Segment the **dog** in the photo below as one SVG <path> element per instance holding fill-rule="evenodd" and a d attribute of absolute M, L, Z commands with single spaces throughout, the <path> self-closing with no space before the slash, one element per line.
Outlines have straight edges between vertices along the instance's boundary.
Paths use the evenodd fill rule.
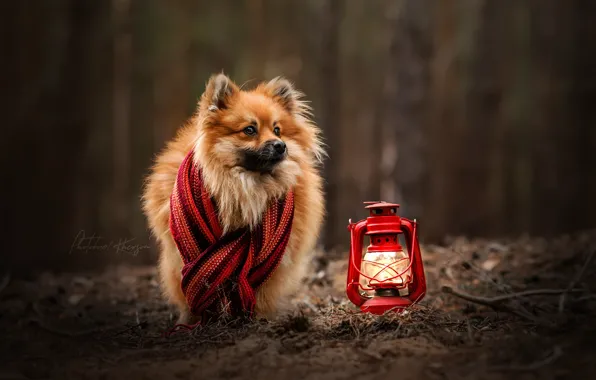
<path fill-rule="evenodd" d="M 256 292 L 255 314 L 262 318 L 270 318 L 289 307 L 289 298 L 298 288 L 313 255 L 325 214 L 323 182 L 320 172 L 322 160 L 326 154 L 321 131 L 312 119 L 311 109 L 303 99 L 304 94 L 296 89 L 286 78 L 279 77 L 258 84 L 253 90 L 243 90 L 224 73 L 211 76 L 192 116 L 181 126 L 176 135 L 157 156 L 146 180 L 142 196 L 142 207 L 151 230 L 159 246 L 159 275 L 164 295 L 168 302 L 176 306 L 179 312 L 178 323 L 190 323 L 198 319 L 191 312 L 181 288 L 182 259 L 170 230 L 170 199 L 180 166 L 186 155 L 192 150 L 200 166 L 206 188 L 218 207 L 218 218 L 224 234 L 242 228 L 253 228 L 258 225 L 269 203 L 291 190 L 294 194 L 294 213 L 289 240 L 283 258 L 269 278 Z"/>

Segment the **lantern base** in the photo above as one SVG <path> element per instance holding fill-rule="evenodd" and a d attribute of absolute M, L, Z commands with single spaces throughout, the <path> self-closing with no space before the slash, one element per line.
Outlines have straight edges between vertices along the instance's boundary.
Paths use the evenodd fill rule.
<path fill-rule="evenodd" d="M 397 313 L 402 313 L 407 308 L 413 304 L 413 303 L 410 299 L 401 297 L 376 296 L 366 301 L 362 304 L 360 308 L 362 312 L 369 313 L 377 315 L 381 315 L 388 311 L 396 312 Z"/>

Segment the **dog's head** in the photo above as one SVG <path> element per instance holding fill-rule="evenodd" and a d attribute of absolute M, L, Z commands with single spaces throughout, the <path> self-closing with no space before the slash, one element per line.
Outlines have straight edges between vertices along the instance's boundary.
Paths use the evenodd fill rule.
<path fill-rule="evenodd" d="M 268 82 L 262 83 L 252 90 L 243 90 L 224 74 L 219 74 L 211 77 L 201 98 L 199 106 L 199 136 L 197 145 L 205 165 L 210 167 L 250 176 L 257 180 L 278 179 L 284 182 L 292 182 L 292 177 L 298 176 L 302 165 L 315 165 L 324 153 L 319 136 L 319 129 L 309 120 L 309 108 L 301 99 L 302 94 L 298 91 L 285 79 L 278 77 Z"/>

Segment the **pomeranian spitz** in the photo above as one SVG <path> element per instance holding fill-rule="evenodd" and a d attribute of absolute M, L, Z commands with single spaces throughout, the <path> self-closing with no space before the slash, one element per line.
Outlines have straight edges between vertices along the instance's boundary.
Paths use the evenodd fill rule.
<path fill-rule="evenodd" d="M 281 262 L 266 282 L 257 289 L 255 311 L 256 316 L 268 318 L 289 306 L 288 299 L 297 289 L 311 259 L 324 217 L 324 200 L 321 177 L 319 171 L 322 158 L 325 154 L 320 131 L 311 118 L 310 107 L 302 99 L 303 95 L 287 80 L 280 77 L 259 84 L 252 90 L 243 90 L 223 73 L 211 76 L 199 101 L 196 111 L 157 157 L 146 182 L 143 194 L 143 209 L 160 248 L 159 271 L 163 291 L 167 300 L 179 309 L 178 323 L 190 323 L 198 319 L 191 312 L 181 288 L 182 259 L 169 228 L 170 210 L 170 199 L 181 163 L 191 150 L 199 163 L 207 190 L 217 205 L 219 221 L 225 232 L 258 225 L 269 203 L 292 189 L 294 196 L 294 217 L 288 244 Z M 273 151 L 277 154 L 262 155 L 263 150 Z"/>

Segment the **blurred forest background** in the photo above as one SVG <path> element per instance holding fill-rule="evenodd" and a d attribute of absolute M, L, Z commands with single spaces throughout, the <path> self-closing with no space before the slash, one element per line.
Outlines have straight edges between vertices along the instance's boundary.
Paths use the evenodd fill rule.
<path fill-rule="evenodd" d="M 240 84 L 250 80 L 249 85 L 283 74 L 311 99 L 317 123 L 323 128 L 330 156 L 325 163 L 329 213 L 322 241 L 327 249 L 345 249 L 348 244 L 347 220 L 365 217 L 362 201 L 379 199 L 401 203 L 403 215 L 420 220 L 422 240 L 439 243 L 445 235 L 491 236 L 550 235 L 596 226 L 596 119 L 593 107 L 596 102 L 596 1 L 518 0 L 514 1 L 480 0 L 238 0 L 202 1 L 180 0 L 55 0 L 51 1 L 5 1 L 0 4 L 2 88 L 2 168 L 3 265 L 12 270 L 91 268 L 119 261 L 152 263 L 156 257 L 138 197 L 152 158 L 192 112 L 210 74 L 223 71 Z M 130 238 L 129 244 L 152 245 L 135 255 L 108 250 L 70 251 L 76 236 L 82 230 L 107 242 Z"/>

